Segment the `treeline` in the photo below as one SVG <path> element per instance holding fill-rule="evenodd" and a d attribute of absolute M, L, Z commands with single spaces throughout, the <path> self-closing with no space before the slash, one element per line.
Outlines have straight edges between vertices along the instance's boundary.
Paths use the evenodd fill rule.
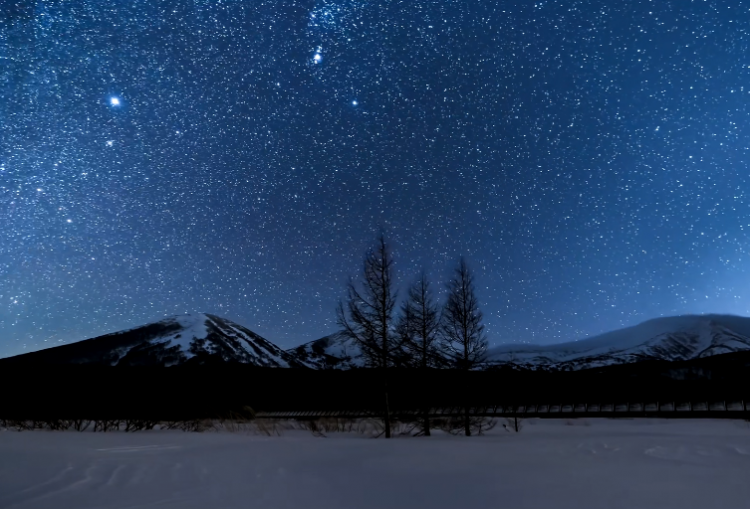
<path fill-rule="evenodd" d="M 365 367 L 380 370 L 383 394 L 383 413 L 385 437 L 390 439 L 391 431 L 389 371 L 395 368 L 409 368 L 418 370 L 420 374 L 413 377 L 425 395 L 429 390 L 428 370 L 443 368 L 471 371 L 485 361 L 488 345 L 475 288 L 474 277 L 463 257 L 447 285 L 447 296 L 443 306 L 438 306 L 426 274 L 422 273 L 408 290 L 406 297 L 398 309 L 393 272 L 393 257 L 385 238 L 381 233 L 376 244 L 365 256 L 362 279 L 359 285 L 349 282 L 346 302 L 339 303 L 336 320 L 341 328 L 341 335 L 353 341 L 360 349 Z M 468 405 L 464 405 L 463 429 L 466 436 L 471 435 L 473 426 Z M 430 435 L 429 414 L 425 403 L 421 426 L 423 435 Z M 458 388 L 466 392 L 465 399 L 469 398 L 472 387 Z"/>
<path fill-rule="evenodd" d="M 261 368 L 240 364 L 229 364 L 221 366 L 182 366 L 167 368 L 68 366 L 46 367 L 41 374 L 27 370 L 7 370 L 0 373 L 0 382 L 4 389 L 0 397 L 0 420 L 57 422 L 100 422 L 131 421 L 135 423 L 192 423 L 204 420 L 230 419 L 234 416 L 250 418 L 257 412 L 300 411 L 353 411 L 383 416 L 382 372 L 375 369 L 349 370 L 301 370 Z M 392 368 L 388 373 L 390 414 L 393 421 L 402 421 L 406 413 L 420 432 L 423 414 L 438 408 L 462 409 L 462 415 L 454 417 L 453 428 L 464 432 L 466 414 L 473 432 L 488 424 L 474 409 L 496 405 L 524 406 L 531 404 L 661 402 L 747 400 L 748 377 L 723 380 L 675 380 L 661 376 L 668 363 L 653 364 L 651 373 L 613 370 L 553 373 L 515 372 L 511 370 L 471 371 L 452 369 L 429 369 L 416 378 L 414 369 Z"/>

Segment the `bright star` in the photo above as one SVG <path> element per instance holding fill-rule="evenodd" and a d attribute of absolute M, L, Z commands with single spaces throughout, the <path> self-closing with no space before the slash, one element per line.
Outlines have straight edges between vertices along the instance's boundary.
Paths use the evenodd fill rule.
<path fill-rule="evenodd" d="M 353 100 L 352 103 L 353 106 L 357 106 L 358 105 L 358 101 L 357 100 Z"/>
<path fill-rule="evenodd" d="M 322 55 L 320 53 L 316 53 L 313 58 L 313 60 L 315 63 L 319 63 L 322 59 Z"/>
<path fill-rule="evenodd" d="M 112 147 L 114 143 L 114 141 L 112 140 L 108 140 L 106 143 L 106 144 L 108 147 Z"/>
<path fill-rule="evenodd" d="M 115 97 L 111 97 L 110 100 L 110 105 L 113 106 L 120 106 L 121 102 L 119 98 Z"/>

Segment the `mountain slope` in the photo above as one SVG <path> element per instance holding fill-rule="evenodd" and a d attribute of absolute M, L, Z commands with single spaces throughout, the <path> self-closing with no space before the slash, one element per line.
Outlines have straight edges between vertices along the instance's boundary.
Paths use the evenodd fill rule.
<path fill-rule="evenodd" d="M 727 315 L 688 315 L 684 316 L 654 319 L 634 326 L 578 341 L 554 345 L 506 345 L 492 349 L 487 353 L 490 364 L 511 364 L 528 369 L 541 369 L 574 370 L 630 363 L 647 360 L 657 360 L 676 361 L 703 358 L 726 353 L 750 351 L 750 318 Z"/>
<path fill-rule="evenodd" d="M 349 369 L 363 367 L 364 363 L 359 347 L 355 345 L 353 341 L 339 334 L 333 334 L 288 350 L 286 352 L 294 356 L 301 361 L 318 369 Z"/>
<path fill-rule="evenodd" d="M 635 363 L 641 361 L 656 360 L 675 361 L 697 359 L 728 353 L 750 351 L 750 318 L 727 315 L 688 315 L 650 320 L 635 326 L 577 341 L 553 345 L 505 345 L 491 349 L 488 353 L 487 367 L 511 364 L 518 368 L 568 371 Z M 362 367 L 364 363 L 359 349 L 354 342 L 342 336 L 334 334 L 286 351 L 318 369 L 346 369 Z"/>
<path fill-rule="evenodd" d="M 255 333 L 229 320 L 208 314 L 197 313 L 172 317 L 147 325 L 78 342 L 0 360 L 4 364 L 78 364 L 124 366 L 170 366 L 186 364 L 202 364 L 220 362 L 235 362 L 265 367 L 311 367 Z"/>
<path fill-rule="evenodd" d="M 316 369 L 349 369 L 363 367 L 364 363 L 360 349 L 350 340 L 339 334 L 334 334 L 285 351 L 253 332 L 231 321 L 214 315 L 197 313 L 172 317 L 136 328 L 0 360 L 0 366 L 81 364 L 119 366 L 167 366 L 232 362 L 264 367 L 302 367 Z M 505 345 L 489 350 L 486 367 L 509 365 L 519 368 L 534 370 L 568 371 L 630 364 L 642 361 L 687 361 L 708 358 L 727 353 L 750 352 L 750 318 L 725 315 L 689 315 L 651 320 L 638 325 L 578 341 L 553 345 Z"/>

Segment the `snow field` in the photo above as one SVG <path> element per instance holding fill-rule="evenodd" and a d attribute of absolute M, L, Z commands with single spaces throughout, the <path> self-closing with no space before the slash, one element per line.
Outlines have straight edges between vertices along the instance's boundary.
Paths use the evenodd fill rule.
<path fill-rule="evenodd" d="M 367 438 L 367 431 L 328 434 L 322 439 L 300 429 L 279 429 L 282 436 L 269 436 L 248 430 L 195 433 L 168 431 L 94 433 L 32 431 L 28 432 L 0 431 L 0 508 L 212 508 L 347 508 L 470 508 L 474 507 L 523 508 L 679 508 L 750 508 L 750 422 L 723 420 L 586 420 L 528 420 L 520 433 L 506 432 L 500 424 L 486 436 L 468 438 L 437 433 L 432 437 L 401 437 L 390 440 Z"/>

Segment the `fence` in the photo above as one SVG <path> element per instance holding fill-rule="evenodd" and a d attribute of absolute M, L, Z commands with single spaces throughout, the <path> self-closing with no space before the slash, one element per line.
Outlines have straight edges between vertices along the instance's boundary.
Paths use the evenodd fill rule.
<path fill-rule="evenodd" d="M 697 418 L 706 417 L 749 418 L 748 403 L 744 401 L 688 402 L 672 402 L 606 403 L 559 403 L 504 406 L 500 405 L 470 408 L 470 414 L 475 416 L 496 417 L 567 417 L 688 417 Z M 265 419 L 312 419 L 329 417 L 344 418 L 363 418 L 380 417 L 379 413 L 366 410 L 329 410 L 325 411 L 261 411 L 256 414 L 256 418 Z M 429 409 L 429 415 L 434 417 L 464 416 L 464 407 L 443 407 Z M 395 418 L 405 418 L 422 415 L 424 411 L 412 410 L 395 410 L 391 412 Z"/>

